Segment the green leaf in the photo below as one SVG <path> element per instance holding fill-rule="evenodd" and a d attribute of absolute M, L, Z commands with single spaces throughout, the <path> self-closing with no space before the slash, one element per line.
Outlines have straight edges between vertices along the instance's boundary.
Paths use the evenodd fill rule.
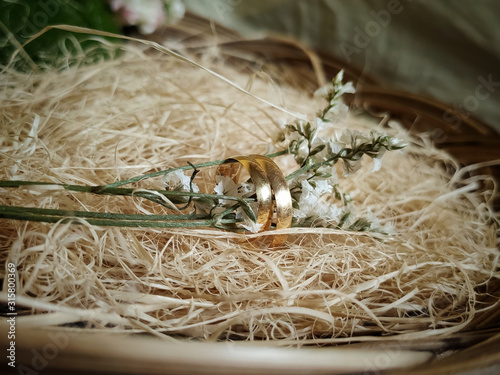
<path fill-rule="evenodd" d="M 335 184 L 333 187 L 334 191 L 334 195 L 337 200 L 341 200 L 342 198 L 341 194 L 338 188 L 338 184 Z"/>
<path fill-rule="evenodd" d="M 322 144 L 316 147 L 312 150 L 310 151 L 309 156 L 312 156 L 320 152 L 324 149 L 325 149 L 326 145 L 324 144 Z"/>
<path fill-rule="evenodd" d="M 356 231 L 366 231 L 370 230 L 371 224 L 371 223 L 368 219 L 364 218 L 358 218 L 354 223 L 349 226 L 349 230 Z"/>
<path fill-rule="evenodd" d="M 308 121 L 304 127 L 304 134 L 306 138 L 306 139 L 310 140 L 311 138 L 312 128 L 310 123 Z"/>
<path fill-rule="evenodd" d="M 245 214 L 254 222 L 258 221 L 253 211 L 247 201 L 242 200 L 238 202 L 241 203 L 241 206 Z"/>
<path fill-rule="evenodd" d="M 345 224 L 349 217 L 350 217 L 351 213 L 350 211 L 349 211 L 345 213 L 341 218 L 339 222 L 338 227 L 340 227 L 340 228 Z"/>
<path fill-rule="evenodd" d="M 326 172 L 322 172 L 316 171 L 315 175 L 313 176 L 315 177 L 324 179 L 328 179 L 328 178 L 332 177 L 332 174 Z"/>

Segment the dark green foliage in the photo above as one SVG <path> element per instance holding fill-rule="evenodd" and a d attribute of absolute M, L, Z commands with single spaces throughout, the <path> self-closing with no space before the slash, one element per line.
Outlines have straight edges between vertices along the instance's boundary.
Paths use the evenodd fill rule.
<path fill-rule="evenodd" d="M 32 36 L 47 26 L 64 24 L 84 27 L 117 33 L 120 29 L 106 0 L 88 0 L 84 1 L 70 0 L 2 0 L 0 4 L 0 64 L 5 65 L 9 63 L 14 52 Z M 109 58 L 110 49 L 94 38 L 84 35 L 58 30 L 49 30 L 48 32 L 26 45 L 24 49 L 25 53 L 21 53 L 16 56 L 15 65 L 17 69 L 31 69 L 34 62 L 38 67 L 60 65 L 71 63 L 70 57 L 83 59 L 85 63 L 91 63 L 104 58 Z"/>

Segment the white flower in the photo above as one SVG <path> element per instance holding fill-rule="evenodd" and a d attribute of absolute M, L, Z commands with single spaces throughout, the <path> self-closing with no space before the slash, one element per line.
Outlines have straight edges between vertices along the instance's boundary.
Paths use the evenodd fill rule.
<path fill-rule="evenodd" d="M 294 216 L 299 219 L 310 217 L 319 217 L 329 222 L 334 221 L 338 221 L 343 210 L 325 199 L 327 194 L 331 194 L 333 191 L 333 184 L 336 179 L 336 172 L 335 176 L 330 179 L 316 180 L 314 182 L 315 187 L 307 180 L 302 181 L 302 192 L 298 203 L 300 208 L 294 210 Z"/>
<path fill-rule="evenodd" d="M 242 227 L 248 230 L 253 233 L 258 233 L 260 230 L 263 224 L 257 224 L 249 219 L 244 222 L 248 224 L 241 224 Z"/>
<path fill-rule="evenodd" d="M 312 205 L 316 204 L 319 197 L 320 196 L 313 185 L 307 180 L 303 180 L 301 185 L 302 189 L 301 188 L 302 193 L 301 193 L 299 205 L 300 205 L 300 203 L 308 205 Z"/>
<path fill-rule="evenodd" d="M 340 122 L 345 121 L 348 115 L 349 109 L 349 107 L 345 104 L 339 101 L 329 110 L 325 117 L 333 121 Z"/>
<path fill-rule="evenodd" d="M 226 176 L 220 176 L 221 175 L 215 177 L 217 183 L 214 188 L 214 192 L 219 195 L 225 195 L 240 198 L 253 194 L 255 191 L 255 187 L 253 183 L 244 182 L 238 185 L 230 178 Z M 238 223 L 237 225 L 246 229 L 253 233 L 258 233 L 263 225 L 261 224 L 257 224 L 250 219 L 240 206 L 236 211 L 236 219 L 243 219 L 243 223 Z M 221 212 L 227 207 L 237 203 L 231 200 L 220 199 L 219 202 L 220 206 L 216 208 Z M 258 211 L 257 202 L 250 203 L 250 207 L 255 214 Z"/>
<path fill-rule="evenodd" d="M 244 197 L 254 194 L 256 190 L 254 184 L 250 182 L 241 182 L 237 188 L 238 197 L 239 196 Z"/>
<path fill-rule="evenodd" d="M 314 124 L 317 131 L 316 130 L 316 134 L 322 131 L 322 130 L 330 128 L 332 126 L 332 122 L 324 121 L 321 119 L 322 118 L 316 117 L 314 122 L 312 123 Z"/>
<path fill-rule="evenodd" d="M 357 172 L 361 167 L 361 158 L 360 160 L 354 161 L 343 160 L 343 177 L 347 177 Z"/>
<path fill-rule="evenodd" d="M 332 84 L 329 82 L 321 87 L 315 91 L 313 95 L 316 97 L 323 97 L 327 96 L 330 91 L 332 91 Z"/>
<path fill-rule="evenodd" d="M 327 180 L 323 179 L 321 180 L 319 180 L 315 181 L 315 185 L 316 185 L 314 189 L 314 193 L 320 196 L 326 193 L 331 193 L 333 189 L 333 188 Z"/>
<path fill-rule="evenodd" d="M 342 85 L 342 87 L 337 91 L 338 95 L 337 93 L 338 96 L 348 93 L 355 93 L 355 88 L 352 82 L 350 82 L 350 81 L 346 83 Z"/>
<path fill-rule="evenodd" d="M 303 161 L 309 154 L 309 150 L 308 143 L 306 142 L 302 142 L 299 147 L 296 155 L 297 159 L 298 160 Z"/>
<path fill-rule="evenodd" d="M 330 205 L 325 205 L 321 206 L 323 207 L 320 211 L 320 216 L 324 218 L 326 220 L 330 222 L 338 222 L 344 212 L 344 210 L 333 204 L 328 204 Z"/>
<path fill-rule="evenodd" d="M 335 90 L 335 97 L 337 98 L 346 93 L 355 93 L 355 89 L 352 82 L 342 83 L 344 72 L 342 69 L 336 76 L 333 81 L 326 84 L 315 91 L 314 96 L 318 97 L 324 97 L 334 90 Z"/>
<path fill-rule="evenodd" d="M 168 9 L 166 14 L 168 23 L 174 23 L 184 17 L 186 9 L 184 4 L 182 0 L 164 0 L 166 5 Z"/>
<path fill-rule="evenodd" d="M 374 165 L 372 171 L 374 172 L 378 171 L 381 167 L 382 162 L 382 158 L 386 151 L 386 149 L 385 148 L 381 148 L 378 153 L 376 157 L 373 158 Z"/>
<path fill-rule="evenodd" d="M 231 195 L 231 191 L 232 192 L 236 193 L 237 189 L 237 186 L 232 179 L 226 176 L 217 176 L 216 179 L 217 184 L 214 188 L 214 193 L 220 195 Z M 220 199 L 219 202 L 221 206 L 229 206 L 234 202 L 230 200 Z"/>
<path fill-rule="evenodd" d="M 191 191 L 190 188 L 191 177 L 187 176 L 180 170 L 175 171 L 167 174 L 162 178 L 162 182 L 166 185 L 166 189 L 172 191 L 178 191 L 187 192 Z M 193 181 L 192 186 L 192 191 L 196 193 L 199 192 L 199 187 Z"/>
<path fill-rule="evenodd" d="M 311 201 L 303 201 L 302 198 L 299 202 L 299 209 L 294 209 L 293 216 L 298 219 L 302 219 L 308 217 L 317 217 L 328 222 L 338 222 L 343 213 L 343 209 L 334 204 L 328 202 L 323 199 L 314 201 L 316 202 L 311 204 Z"/>
<path fill-rule="evenodd" d="M 370 143 L 371 139 L 363 133 L 359 131 L 355 130 L 348 129 L 343 132 L 343 133 L 340 138 L 340 141 L 345 143 L 346 144 L 357 146 L 363 143 Z"/>
<path fill-rule="evenodd" d="M 252 221 L 245 213 L 241 207 L 236 211 L 236 218 L 238 219 L 242 219 L 245 221 L 242 223 L 238 223 L 238 226 L 242 227 L 253 233 L 258 233 L 261 229 L 263 225 L 264 224 L 256 224 L 258 223 Z M 252 209 L 253 212 L 257 212 L 257 206 L 255 203 L 250 205 Z"/>
<path fill-rule="evenodd" d="M 313 148 L 320 144 L 324 144 L 326 145 L 331 142 L 337 142 L 338 138 L 336 132 L 336 122 L 332 121 L 324 121 L 317 116 L 313 124 L 316 130 L 312 139 L 312 144 Z"/>
<path fill-rule="evenodd" d="M 395 229 L 393 224 L 389 221 L 385 224 L 383 226 L 380 222 L 379 218 L 368 208 L 368 209 L 367 213 L 363 216 L 370 222 L 370 230 L 375 231 L 377 231 L 388 234 L 393 234 L 395 233 Z"/>
<path fill-rule="evenodd" d="M 231 177 L 218 175 L 216 178 L 217 185 L 214 188 L 214 192 L 219 195 L 227 195 L 237 197 L 238 195 L 238 185 L 230 178 Z"/>
<path fill-rule="evenodd" d="M 403 140 L 393 137 L 391 137 L 390 140 L 390 145 L 393 146 L 397 147 L 402 148 L 408 145 L 407 144 L 404 140 Z"/>
<path fill-rule="evenodd" d="M 335 155 L 337 154 L 346 146 L 345 143 L 338 141 L 337 141 L 334 139 L 330 139 L 328 142 L 328 147 L 329 145 L 332 154 Z"/>
<path fill-rule="evenodd" d="M 225 195 L 234 197 L 238 198 L 242 198 L 247 197 L 255 193 L 255 187 L 253 183 L 247 182 L 243 182 L 238 185 L 230 178 L 231 177 L 218 175 L 216 178 L 217 185 L 214 188 L 214 192 L 219 195 Z M 224 206 L 228 206 L 233 204 L 236 202 L 229 200 L 221 199 L 220 204 Z"/>

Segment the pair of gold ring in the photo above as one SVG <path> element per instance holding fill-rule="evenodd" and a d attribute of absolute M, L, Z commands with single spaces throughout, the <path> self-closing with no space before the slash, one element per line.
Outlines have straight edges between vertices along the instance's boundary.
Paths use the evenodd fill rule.
<path fill-rule="evenodd" d="M 280 168 L 268 157 L 261 155 L 252 154 L 247 156 L 238 156 L 228 159 L 228 161 L 233 161 L 242 165 L 248 172 L 252 181 L 255 186 L 258 206 L 257 219 L 257 224 L 261 224 L 260 232 L 269 230 L 272 224 L 275 211 L 276 211 L 276 229 L 281 229 L 290 228 L 292 221 L 293 211 L 291 195 L 285 178 Z M 231 178 L 238 185 L 240 166 L 235 163 L 220 165 L 216 173 Z M 284 245 L 287 235 L 281 234 L 274 237 L 270 246 L 277 247 Z"/>

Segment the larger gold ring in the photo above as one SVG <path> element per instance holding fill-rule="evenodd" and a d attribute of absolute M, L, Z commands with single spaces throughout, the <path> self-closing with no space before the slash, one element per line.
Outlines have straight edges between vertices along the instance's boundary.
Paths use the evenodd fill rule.
<path fill-rule="evenodd" d="M 272 188 L 276 210 L 277 221 L 276 224 L 276 229 L 283 229 L 291 227 L 293 215 L 293 211 L 292 200 L 288 184 L 280 168 L 269 158 L 262 155 L 255 155 L 251 155 L 263 168 L 267 176 Z M 286 235 L 283 234 L 274 236 L 271 246 L 276 247 L 282 246 L 286 240 Z"/>
<path fill-rule="evenodd" d="M 285 178 L 280 169 L 272 160 L 265 156 L 261 155 L 250 155 L 248 156 L 239 156 L 233 157 L 227 160 L 233 160 L 244 166 L 249 173 L 256 190 L 258 204 L 257 223 L 262 225 L 260 232 L 270 228 L 274 214 L 274 205 L 276 208 L 276 229 L 281 229 L 290 228 L 292 221 L 293 211 L 291 195 Z M 235 183 L 239 183 L 239 173 L 240 167 L 235 164 L 225 164 L 218 167 L 217 173 L 232 178 Z M 274 236 L 270 247 L 281 247 L 285 242 L 287 236 L 284 234 Z"/>

